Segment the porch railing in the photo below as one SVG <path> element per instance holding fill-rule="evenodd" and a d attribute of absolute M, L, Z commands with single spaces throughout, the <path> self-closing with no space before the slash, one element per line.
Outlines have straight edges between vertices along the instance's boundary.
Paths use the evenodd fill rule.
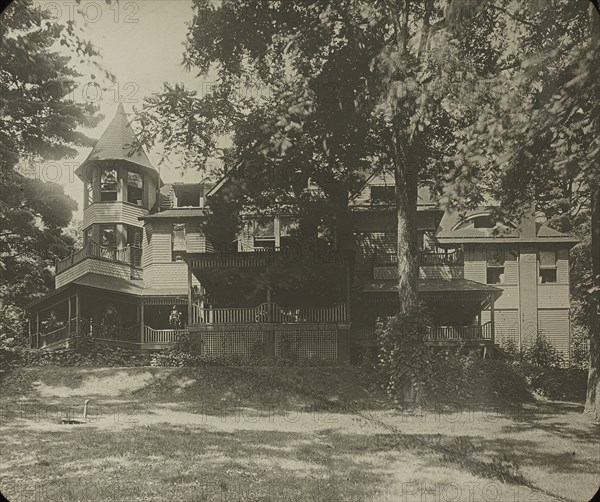
<path fill-rule="evenodd" d="M 450 252 L 435 250 L 418 250 L 418 261 L 420 266 L 459 266 L 464 265 L 464 254 L 461 248 Z M 374 267 L 378 267 L 393 266 L 397 265 L 397 254 L 394 252 L 383 251 L 376 248 L 373 255 L 373 263 Z"/>
<path fill-rule="evenodd" d="M 56 328 L 48 333 L 44 333 L 40 332 L 37 337 L 34 338 L 34 342 L 35 348 L 41 348 L 52 345 L 56 343 L 64 341 L 69 339 L 75 328 L 75 320 L 67 321 L 63 326 Z"/>
<path fill-rule="evenodd" d="M 347 320 L 346 304 L 337 304 L 333 306 L 323 307 L 282 307 L 274 303 L 268 304 L 266 303 L 255 307 L 233 308 L 203 308 L 197 305 L 193 305 L 193 323 L 198 324 L 227 324 L 260 323 L 299 323 L 342 322 Z"/>
<path fill-rule="evenodd" d="M 145 325 L 144 330 L 144 343 L 166 343 L 164 344 L 175 342 L 182 334 L 187 333 L 187 330 L 181 329 L 154 329 Z"/>
<path fill-rule="evenodd" d="M 141 256 L 142 250 L 138 247 L 130 246 L 120 249 L 105 247 L 100 245 L 94 241 L 88 241 L 84 247 L 62 260 L 56 260 L 56 273 L 58 274 L 66 270 L 88 258 L 96 258 L 126 264 L 137 266 L 141 266 Z"/>
<path fill-rule="evenodd" d="M 449 325 L 445 326 L 439 325 L 426 327 L 425 334 L 425 339 L 429 341 L 462 340 L 493 340 L 493 323 L 490 321 L 481 325 Z"/>
<path fill-rule="evenodd" d="M 81 335 L 88 335 L 92 338 L 127 342 L 140 342 L 140 329 L 139 324 L 132 324 L 128 326 L 107 326 L 99 323 L 82 320 L 81 323 Z"/>

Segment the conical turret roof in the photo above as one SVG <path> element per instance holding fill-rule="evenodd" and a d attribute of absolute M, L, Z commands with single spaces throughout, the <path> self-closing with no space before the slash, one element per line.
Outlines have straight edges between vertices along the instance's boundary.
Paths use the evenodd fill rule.
<path fill-rule="evenodd" d="M 87 158 L 76 171 L 76 174 L 81 174 L 84 166 L 92 162 L 109 161 L 117 161 L 122 160 L 151 170 L 158 174 L 156 170 L 143 150 L 134 148 L 136 136 L 129 119 L 124 109 L 123 104 L 119 102 L 116 114 L 96 144 Z"/>

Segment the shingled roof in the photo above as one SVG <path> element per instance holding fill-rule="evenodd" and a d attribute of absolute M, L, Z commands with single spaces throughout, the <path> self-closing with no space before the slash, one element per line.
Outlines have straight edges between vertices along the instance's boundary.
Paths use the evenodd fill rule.
<path fill-rule="evenodd" d="M 96 144 L 87 158 L 76 171 L 76 174 L 80 174 L 87 163 L 98 161 L 108 161 L 123 160 L 150 170 L 158 174 L 154 167 L 143 150 L 133 148 L 136 137 L 134 130 L 121 102 L 119 102 L 116 114 Z"/>

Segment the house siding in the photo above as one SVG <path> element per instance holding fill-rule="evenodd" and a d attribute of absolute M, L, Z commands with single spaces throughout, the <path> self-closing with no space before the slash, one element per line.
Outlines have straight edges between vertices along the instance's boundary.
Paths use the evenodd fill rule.
<path fill-rule="evenodd" d="M 110 202 L 97 202 L 85 209 L 83 217 L 82 227 L 86 228 L 92 224 L 106 223 L 125 224 L 136 226 L 142 226 L 138 218 L 149 212 L 143 207 L 123 202 L 112 201 Z"/>
<path fill-rule="evenodd" d="M 541 309 L 538 311 L 539 327 L 539 331 L 546 339 L 564 358 L 568 359 L 570 352 L 570 323 L 569 308 L 564 309 Z"/>
<path fill-rule="evenodd" d="M 145 287 L 150 288 L 179 289 L 187 290 L 188 285 L 187 266 L 186 262 L 170 262 L 168 263 L 155 263 L 144 268 L 143 273 Z M 200 286 L 198 280 L 192 276 L 192 284 Z"/>

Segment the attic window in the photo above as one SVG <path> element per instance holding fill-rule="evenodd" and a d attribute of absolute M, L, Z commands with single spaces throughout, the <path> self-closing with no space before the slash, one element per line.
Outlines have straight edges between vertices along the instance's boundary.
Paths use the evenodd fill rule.
<path fill-rule="evenodd" d="M 388 204 L 394 202 L 395 192 L 395 186 L 382 186 L 374 185 L 370 187 L 371 193 L 371 204 Z"/>
<path fill-rule="evenodd" d="M 495 224 L 490 215 L 483 215 L 475 217 L 471 220 L 473 221 L 474 228 L 486 228 L 484 229 L 494 228 Z"/>

